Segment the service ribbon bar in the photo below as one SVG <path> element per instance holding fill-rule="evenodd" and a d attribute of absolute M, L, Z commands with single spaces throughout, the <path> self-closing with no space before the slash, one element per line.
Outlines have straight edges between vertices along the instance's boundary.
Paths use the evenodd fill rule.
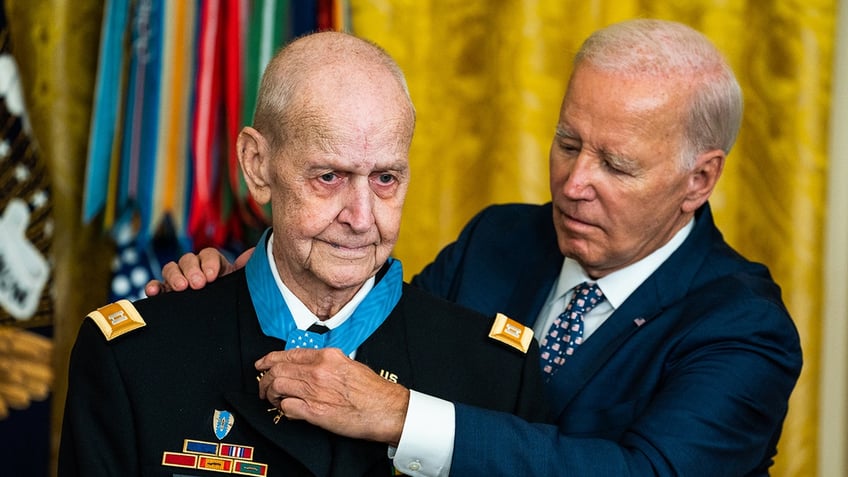
<path fill-rule="evenodd" d="M 162 465 L 175 467 L 192 468 L 196 468 L 198 457 L 197 455 L 179 453 L 167 451 L 163 453 Z"/>
<path fill-rule="evenodd" d="M 213 457 L 204 455 L 200 455 L 197 467 L 198 469 L 202 469 L 228 473 L 232 472 L 233 460 L 217 457 Z"/>
<path fill-rule="evenodd" d="M 183 452 L 199 454 L 205 454 L 214 456 L 218 456 L 218 445 L 217 443 L 185 439 L 184 441 Z"/>
<path fill-rule="evenodd" d="M 183 445 L 182 452 L 174 452 L 164 451 L 162 459 L 162 466 L 203 469 L 215 472 L 264 477 L 268 475 L 268 464 L 253 462 L 254 452 L 254 447 L 232 444 L 227 444 L 185 439 Z"/>
<path fill-rule="evenodd" d="M 253 460 L 253 447 L 221 443 L 218 455 L 225 457 L 234 457 L 246 460 Z"/>
<path fill-rule="evenodd" d="M 268 465 L 255 462 L 240 461 L 236 461 L 232 471 L 233 474 L 260 476 L 267 476 Z"/>

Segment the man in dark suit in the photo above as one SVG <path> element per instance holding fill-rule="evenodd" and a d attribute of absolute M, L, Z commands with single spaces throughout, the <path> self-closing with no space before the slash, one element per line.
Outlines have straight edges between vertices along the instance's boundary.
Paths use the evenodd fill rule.
<path fill-rule="evenodd" d="M 542 346 L 542 363 L 557 424 L 531 424 L 514 417 L 456 403 L 454 445 L 446 458 L 456 475 L 648 475 L 723 476 L 768 475 L 791 393 L 803 363 L 797 332 L 766 267 L 747 260 L 728 246 L 713 222 L 708 202 L 741 123 L 742 101 L 739 84 L 718 51 L 703 35 L 675 22 L 636 20 L 609 26 L 590 36 L 577 54 L 550 151 L 551 203 L 544 205 L 500 205 L 483 210 L 411 283 L 483 313 L 504 312 L 534 328 Z M 274 357 L 285 365 L 276 378 L 263 379 L 259 390 L 288 414 L 352 436 L 391 440 L 358 423 L 369 418 L 340 403 L 317 412 L 308 406 L 324 395 L 357 395 L 351 387 L 321 380 L 320 352 Z M 307 392 L 284 375 L 314 377 L 313 387 Z M 188 276 L 199 275 L 195 256 L 180 262 Z M 168 280 L 183 288 L 186 283 L 172 264 Z M 206 250 L 204 264 L 219 267 L 217 254 Z M 382 405 L 387 409 L 404 405 L 387 396 Z M 440 475 L 435 465 L 416 475 Z"/>
<path fill-rule="evenodd" d="M 404 284 L 400 263 L 389 256 L 397 237 L 408 180 L 408 153 L 414 126 L 414 112 L 403 75 L 392 59 L 376 46 L 344 33 L 328 32 L 302 37 L 286 47 L 269 63 L 261 85 L 254 127 L 244 127 L 237 141 L 239 161 L 252 197 L 262 204 L 271 203 L 273 222 L 245 268 L 199 291 L 110 304 L 92 312 L 82 326 L 72 354 L 59 462 L 61 476 L 206 475 L 210 471 L 247 475 L 324 476 L 393 475 L 393 451 L 432 445 L 425 433 L 422 444 L 412 436 L 386 444 L 338 436 L 301 420 L 289 420 L 257 395 L 257 381 L 278 375 L 275 367 L 254 364 L 285 350 L 330 348 L 328 357 L 345 364 L 324 377 L 341 381 L 350 370 L 390 385 L 381 389 L 406 402 L 424 401 L 424 408 L 397 411 L 370 406 L 379 402 L 366 397 L 356 405 L 373 413 L 372 428 L 380 432 L 384 422 L 407 420 L 411 429 L 439 424 L 426 406 L 447 410 L 446 420 L 453 425 L 452 402 L 462 402 L 539 421 L 547 417 L 536 344 L 525 327 L 500 315 L 493 328 L 491 319 Z"/>

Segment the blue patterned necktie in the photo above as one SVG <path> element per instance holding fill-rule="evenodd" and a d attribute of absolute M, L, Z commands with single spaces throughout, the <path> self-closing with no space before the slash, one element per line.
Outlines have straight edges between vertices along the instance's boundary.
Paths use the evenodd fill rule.
<path fill-rule="evenodd" d="M 597 305 L 605 300 L 603 293 L 595 283 L 583 282 L 575 287 L 573 296 L 564 312 L 555 319 L 540 345 L 540 355 L 542 367 L 546 380 L 550 379 L 565 361 L 583 341 L 584 315 Z"/>

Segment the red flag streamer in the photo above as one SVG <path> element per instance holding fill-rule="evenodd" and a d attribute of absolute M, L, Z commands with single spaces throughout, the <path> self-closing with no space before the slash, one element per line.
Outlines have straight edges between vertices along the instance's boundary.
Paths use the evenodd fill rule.
<path fill-rule="evenodd" d="M 202 0 L 199 27 L 199 51 L 197 63 L 195 106 L 193 125 L 192 144 L 194 175 L 189 221 L 189 234 L 195 240 L 194 247 L 215 245 L 213 235 L 219 224 L 218 205 L 215 200 L 217 170 L 215 160 L 215 153 L 218 114 L 220 110 L 220 79 L 217 46 L 220 24 L 221 4 L 220 0 Z"/>
<path fill-rule="evenodd" d="M 244 46 L 246 42 L 244 35 L 244 23 L 246 19 L 246 6 L 241 0 L 226 0 L 223 28 L 223 32 L 225 40 L 221 42 L 223 46 L 225 123 L 227 142 L 226 148 L 229 184 L 234 195 L 238 190 L 240 173 L 236 145 L 238 134 L 243 124 L 241 115 L 242 109 L 242 95 L 244 87 L 242 79 L 242 71 L 244 67 Z M 229 236 L 236 240 L 240 240 L 241 234 L 238 220 L 228 220 Z M 233 209 L 238 210 L 241 204 L 236 200 Z M 222 243 L 226 238 L 219 235 L 215 237 Z M 231 202 L 234 202 L 230 194 Z"/>
<path fill-rule="evenodd" d="M 337 29 L 335 23 L 335 12 L 336 6 L 334 0 L 318 0 L 317 5 L 317 27 L 319 31 L 332 30 Z"/>

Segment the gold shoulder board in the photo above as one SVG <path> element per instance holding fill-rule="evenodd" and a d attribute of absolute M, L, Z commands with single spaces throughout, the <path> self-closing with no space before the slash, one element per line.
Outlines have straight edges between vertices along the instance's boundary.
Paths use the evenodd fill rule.
<path fill-rule="evenodd" d="M 146 326 L 145 322 L 134 306 L 130 301 L 123 299 L 111 304 L 101 307 L 86 316 L 92 319 L 97 325 L 108 341 L 136 329 Z"/>
<path fill-rule="evenodd" d="M 506 344 L 523 352 L 526 353 L 530 346 L 534 333 L 532 329 L 510 318 L 503 314 L 498 313 L 495 318 L 493 325 L 489 333 L 489 337 Z"/>

